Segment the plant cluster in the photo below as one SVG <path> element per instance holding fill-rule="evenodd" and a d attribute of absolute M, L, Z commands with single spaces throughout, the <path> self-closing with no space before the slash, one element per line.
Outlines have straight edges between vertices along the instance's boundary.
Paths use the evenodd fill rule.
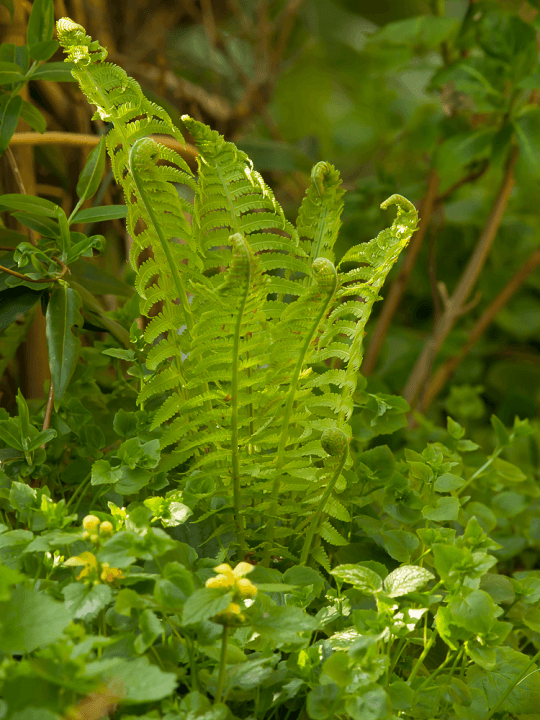
<path fill-rule="evenodd" d="M 63 17 L 57 28 L 73 74 L 109 130 L 83 171 L 78 188 L 81 201 L 94 195 L 103 174 L 105 145 L 127 205 L 108 212 L 127 215 L 136 294 L 117 311 L 108 314 L 67 269 L 102 244 L 69 228 L 86 211 L 94 221 L 105 209 L 74 210 L 69 218 L 56 204 L 36 197 L 3 194 L 0 205 L 41 236 L 35 244 L 23 242 L 2 256 L 7 294 L 43 280 L 39 298 L 47 307 L 51 388 L 47 404 L 31 406 L 19 392 L 16 416 L 0 409 L 0 717 L 10 720 L 77 720 L 112 716 L 126 720 L 270 720 L 351 718 L 355 720 L 481 720 L 534 717 L 540 704 L 540 578 L 537 570 L 540 508 L 531 425 L 516 419 L 511 429 L 492 416 L 493 451 L 486 453 L 451 416 L 443 430 L 423 424 L 403 450 L 392 439 L 407 423 L 408 403 L 392 395 L 370 392 L 359 372 L 365 326 L 386 276 L 416 228 L 416 210 L 406 199 L 395 195 L 383 204 L 398 207 L 392 227 L 335 258 L 343 194 L 337 170 L 328 163 L 317 163 L 294 225 L 246 155 L 201 122 L 182 118 L 199 151 L 196 174 L 175 151 L 148 135 L 183 137 L 162 108 L 147 100 L 136 82 L 106 60 L 106 50 L 75 22 Z M 104 336 L 84 348 L 75 333 L 83 324 L 82 311 L 91 313 Z M 52 27 L 41 21 L 40 42 L 52 42 Z M 45 12 L 52 5 L 41 1 L 34 12 Z"/>

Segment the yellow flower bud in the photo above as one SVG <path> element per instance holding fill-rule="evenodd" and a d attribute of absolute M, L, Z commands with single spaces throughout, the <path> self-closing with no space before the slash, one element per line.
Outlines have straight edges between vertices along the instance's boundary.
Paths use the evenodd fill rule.
<path fill-rule="evenodd" d="M 90 537 L 90 541 L 93 543 L 97 543 L 99 540 L 99 536 L 96 534 L 92 534 Z"/>
<path fill-rule="evenodd" d="M 256 596 L 258 591 L 251 581 L 245 578 L 242 578 L 237 581 L 237 586 L 240 593 L 242 597 L 247 598 L 252 598 Z"/>
<path fill-rule="evenodd" d="M 114 528 L 111 522 L 107 521 L 105 521 L 101 523 L 100 530 L 100 534 L 107 535 L 112 535 L 114 531 Z"/>
<path fill-rule="evenodd" d="M 100 522 L 99 518 L 93 515 L 88 515 L 83 519 L 82 523 L 84 530 L 90 531 L 95 530 L 99 526 Z"/>

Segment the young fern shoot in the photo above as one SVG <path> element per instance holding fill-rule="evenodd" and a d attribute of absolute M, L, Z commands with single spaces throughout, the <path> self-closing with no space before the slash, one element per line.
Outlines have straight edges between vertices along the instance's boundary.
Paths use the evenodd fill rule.
<path fill-rule="evenodd" d="M 145 331 L 147 376 L 138 403 L 153 402 L 152 430 L 161 430 L 161 470 L 170 472 L 170 479 L 194 493 L 222 500 L 218 515 L 209 507 L 201 512 L 213 517 L 215 536 L 232 533 L 240 561 L 253 552 L 268 564 L 274 554 L 307 563 L 310 558 L 325 564 L 326 554 L 318 539 L 337 546 L 346 542 L 327 516 L 346 521 L 351 516 L 337 496 L 346 484 L 341 471 L 347 466 L 353 396 L 361 362 L 365 325 L 387 275 L 416 228 L 417 214 L 411 203 L 395 194 L 382 206 L 397 205 L 397 219 L 375 239 L 351 248 L 336 266 L 333 248 L 339 231 L 344 192 L 338 171 L 325 161 L 315 165 L 295 229 L 246 154 L 205 125 L 186 116 L 181 119 L 198 147 L 198 172 L 195 176 L 179 154 L 148 138 L 149 133 L 167 134 L 182 141 L 182 135 L 162 108 L 146 100 L 138 84 L 115 65 L 105 62 L 106 50 L 86 35 L 83 27 L 64 17 L 58 24 L 58 38 L 74 68 L 73 74 L 102 119 L 112 124 L 106 140 L 116 179 L 123 189 L 128 210 L 128 230 L 134 240 L 130 258 L 141 300 L 140 311 L 150 319 Z M 288 544 L 294 525 L 308 528 L 303 547 Z M 178 193 L 179 183 L 193 192 L 193 204 Z M 138 264 L 143 249 L 151 252 L 151 257 Z"/>

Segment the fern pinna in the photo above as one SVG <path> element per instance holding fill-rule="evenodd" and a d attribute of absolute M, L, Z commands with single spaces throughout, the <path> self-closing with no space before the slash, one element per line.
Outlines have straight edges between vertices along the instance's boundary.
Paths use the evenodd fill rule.
<path fill-rule="evenodd" d="M 77 24 L 65 18 L 58 22 L 58 38 L 75 67 L 73 74 L 102 119 L 113 124 L 106 141 L 117 182 L 122 186 L 128 208 L 128 229 L 134 241 L 131 256 L 143 316 L 152 317 L 145 330 L 147 378 L 139 396 L 140 404 L 152 401 L 154 429 L 162 428 L 162 467 L 182 485 L 222 500 L 206 508 L 207 516 L 214 514 L 214 535 L 223 536 L 232 530 L 240 557 L 256 552 L 268 562 L 273 555 L 328 564 L 322 540 L 334 546 L 346 542 L 329 518 L 347 522 L 350 514 L 338 496 L 347 484 L 341 472 L 348 463 L 349 426 L 366 322 L 387 274 L 416 228 L 417 214 L 411 203 L 395 194 L 382 206 L 397 205 L 397 220 L 374 240 L 351 248 L 336 267 L 333 248 L 338 234 L 343 203 L 339 173 L 326 162 L 316 164 L 295 227 L 288 221 L 273 194 L 246 155 L 205 125 L 186 116 L 181 119 L 199 148 L 197 177 L 177 153 L 147 137 L 151 132 L 183 138 L 164 110 L 145 99 L 138 84 L 116 66 L 105 62 L 106 51 Z M 194 192 L 193 204 L 183 199 L 175 185 L 183 184 Z M 303 547 L 288 543 L 304 529 Z M 152 257 L 138 263 L 142 251 L 149 249 Z M 160 302 L 158 314 L 150 312 Z"/>

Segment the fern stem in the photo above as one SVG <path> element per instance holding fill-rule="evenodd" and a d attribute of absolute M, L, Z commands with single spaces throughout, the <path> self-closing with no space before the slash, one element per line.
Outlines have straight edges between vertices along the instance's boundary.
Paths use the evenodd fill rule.
<path fill-rule="evenodd" d="M 231 237 L 237 239 L 235 245 L 237 250 L 246 254 L 247 258 L 247 269 L 248 275 L 240 301 L 236 319 L 233 341 L 231 389 L 231 439 L 233 491 L 235 520 L 241 560 L 246 556 L 245 532 L 242 511 L 242 505 L 240 475 L 240 466 L 238 442 L 238 429 L 239 361 L 240 339 L 243 316 L 246 305 L 251 284 L 251 265 L 249 252 L 244 240 L 239 233 Z"/>
<path fill-rule="evenodd" d="M 290 422 L 300 375 L 311 343 L 324 317 L 337 289 L 338 283 L 338 276 L 334 266 L 327 260 L 333 271 L 332 282 L 328 284 L 326 296 L 312 325 L 305 337 L 294 369 L 286 402 L 276 459 L 276 472 L 271 493 L 271 502 L 269 512 L 269 522 L 267 528 L 267 552 L 268 556 L 274 539 L 275 523 L 275 517 L 281 484 L 281 471 L 284 463 L 285 451 L 288 439 Z"/>
<path fill-rule="evenodd" d="M 142 202 L 158 237 L 164 253 L 165 253 L 181 304 L 183 310 L 188 332 L 191 335 L 193 327 L 193 319 L 190 305 L 185 288 L 173 258 L 170 247 L 151 204 L 149 196 L 137 170 L 134 160 L 135 155 L 141 143 L 145 143 L 149 140 L 146 138 L 141 138 L 135 142 L 131 148 L 129 158 L 129 164 L 133 179 Z"/>
<path fill-rule="evenodd" d="M 326 489 L 321 498 L 311 521 L 301 554 L 300 561 L 300 565 L 305 565 L 307 561 L 315 533 L 319 528 L 322 515 L 327 502 L 342 471 L 348 455 L 348 442 L 343 451 L 337 467 Z"/>

